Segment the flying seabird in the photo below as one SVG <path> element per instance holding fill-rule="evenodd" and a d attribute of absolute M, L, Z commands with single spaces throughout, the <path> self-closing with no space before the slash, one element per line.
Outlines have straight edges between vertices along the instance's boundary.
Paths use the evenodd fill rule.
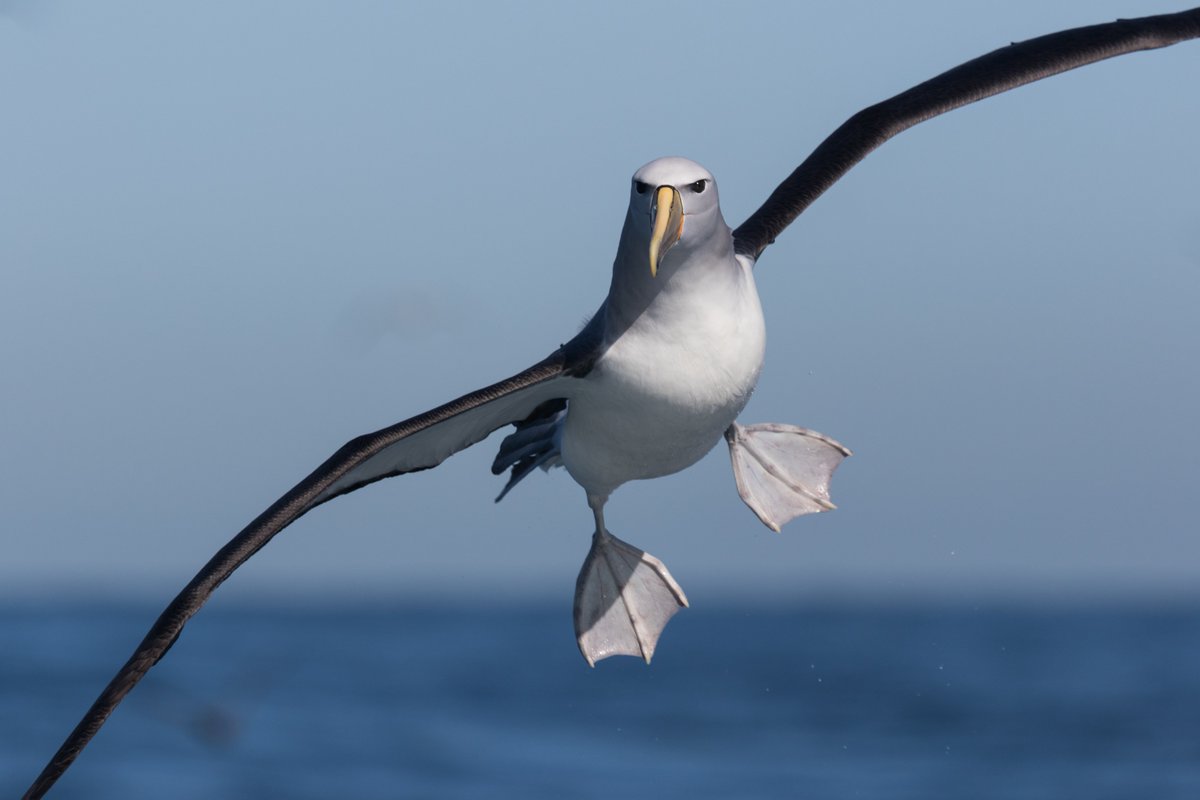
<path fill-rule="evenodd" d="M 501 444 L 493 471 L 512 470 L 502 495 L 537 467 L 564 466 L 585 492 L 596 525 L 577 585 L 574 621 L 580 650 L 589 663 L 616 653 L 650 658 L 662 628 L 687 599 L 662 562 L 607 532 L 603 517 L 604 502 L 621 483 L 668 474 L 693 464 L 724 437 L 729 447 L 739 494 L 764 523 L 775 529 L 797 515 L 832 508 L 828 491 L 829 476 L 849 451 L 830 438 L 786 424 L 742 425 L 736 421 L 759 375 L 765 335 L 752 269 L 767 246 L 822 193 L 881 143 L 918 122 L 1020 85 L 1113 56 L 1200 37 L 1200 8 L 1182 12 L 1069 30 L 1005 47 L 966 63 L 851 117 L 822 143 L 741 226 L 731 232 L 721 216 L 716 183 L 709 171 L 683 158 L 653 160 L 633 174 L 628 215 L 618 244 L 610 292 L 581 333 L 523 372 L 387 428 L 353 439 L 271 506 L 221 549 L 175 598 L 26 793 L 27 798 L 43 797 L 124 697 L 171 646 L 186 623 L 219 584 L 282 529 L 318 505 L 384 478 L 429 468 L 508 424 L 516 428 Z"/>

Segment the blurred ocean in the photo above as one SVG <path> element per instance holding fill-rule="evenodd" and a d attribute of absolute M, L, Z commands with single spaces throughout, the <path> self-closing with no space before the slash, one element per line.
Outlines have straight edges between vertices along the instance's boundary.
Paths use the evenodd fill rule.
<path fill-rule="evenodd" d="M 544 604 L 446 607 L 403 604 L 291 609 L 217 601 L 194 619 L 177 645 L 121 707 L 51 796 L 58 798 L 670 798 L 1200 798 L 1200 605 L 1143 605 L 1047 608 L 939 604 L 692 607 L 669 625 L 653 665 L 617 658 L 589 670 L 573 646 L 569 601 Z M 9 604 L 0 607 L 0 797 L 18 797 L 156 616 L 159 608 Z"/>

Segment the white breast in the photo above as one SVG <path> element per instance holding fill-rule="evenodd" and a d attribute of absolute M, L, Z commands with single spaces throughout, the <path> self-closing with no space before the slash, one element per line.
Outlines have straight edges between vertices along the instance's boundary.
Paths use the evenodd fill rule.
<path fill-rule="evenodd" d="M 674 281 L 610 346 L 572 396 L 563 430 L 562 453 L 564 466 L 590 495 L 606 496 L 622 482 L 670 474 L 692 465 L 711 449 L 747 403 L 761 369 L 765 344 L 763 317 L 749 264 L 734 262 L 719 280 Z"/>

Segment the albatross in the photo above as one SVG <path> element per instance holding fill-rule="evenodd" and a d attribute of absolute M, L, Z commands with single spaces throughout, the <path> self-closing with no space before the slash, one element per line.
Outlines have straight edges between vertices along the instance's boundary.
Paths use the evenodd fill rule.
<path fill-rule="evenodd" d="M 889 138 L 924 120 L 1027 83 L 1114 56 L 1200 37 L 1200 9 L 1066 30 L 1002 48 L 965 63 L 854 115 L 822 142 L 743 224 L 732 231 L 722 216 L 716 179 L 698 163 L 680 157 L 657 158 L 632 174 L 627 215 L 617 245 L 609 292 L 583 331 L 526 370 L 386 428 L 352 439 L 244 528 L 209 561 L 169 605 L 24 795 L 41 798 L 75 759 L 127 693 L 170 648 L 187 622 L 221 583 L 284 528 L 319 505 L 383 479 L 436 466 L 451 455 L 510 425 L 515 427 L 502 441 L 492 471 L 510 474 L 501 497 L 536 469 L 563 466 L 583 491 L 594 521 L 591 544 L 577 579 L 574 612 L 577 645 L 589 664 L 620 653 L 651 659 L 662 629 L 688 599 L 663 562 L 611 533 L 604 522 L 605 504 L 623 483 L 671 474 L 692 465 L 724 438 L 729 450 L 738 493 L 763 524 L 776 530 L 796 516 L 833 509 L 828 487 L 834 470 L 850 451 L 830 437 L 790 424 L 742 424 L 737 420 L 755 386 L 763 363 L 766 330 L 752 271 L 764 251 L 795 218 L 859 161 Z"/>

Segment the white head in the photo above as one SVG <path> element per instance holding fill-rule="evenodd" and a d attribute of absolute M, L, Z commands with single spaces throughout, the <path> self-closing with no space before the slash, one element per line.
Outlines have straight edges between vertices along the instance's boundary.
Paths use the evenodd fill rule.
<path fill-rule="evenodd" d="M 665 157 L 650 162 L 638 169 L 633 176 L 627 225 L 638 240 L 648 242 L 648 266 L 651 276 L 655 276 L 668 251 L 673 250 L 681 256 L 716 234 L 730 235 L 720 211 L 717 186 L 710 172 L 699 164 L 682 157 Z"/>

